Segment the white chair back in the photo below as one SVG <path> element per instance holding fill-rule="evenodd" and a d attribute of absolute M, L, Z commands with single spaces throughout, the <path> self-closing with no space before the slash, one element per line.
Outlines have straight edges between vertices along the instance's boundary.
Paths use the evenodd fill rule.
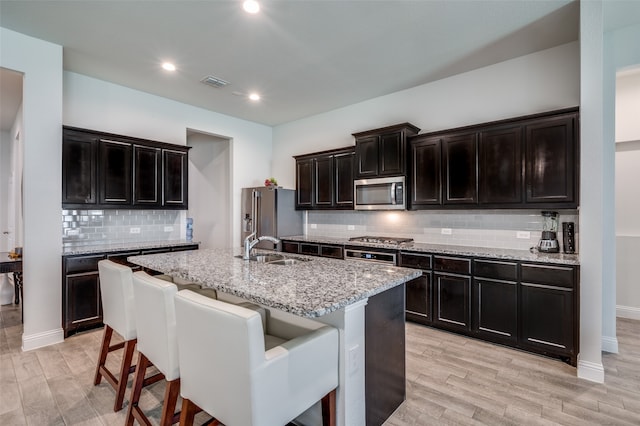
<path fill-rule="evenodd" d="M 305 329 L 306 333 L 290 340 L 264 334 L 261 315 L 255 311 L 209 298 L 187 290 L 181 290 L 175 298 L 182 397 L 194 403 L 226 425 L 261 426 L 281 425 L 287 423 L 337 387 L 338 379 L 338 330 L 327 326 L 311 330 Z M 281 343 L 265 352 L 265 340 L 276 337 Z M 267 320 L 267 333 L 270 329 L 270 320 Z M 279 327 L 290 330 L 295 328 Z"/>
<path fill-rule="evenodd" d="M 164 374 L 167 381 L 171 381 L 180 377 L 178 358 L 174 297 L 177 292 L 177 286 L 172 283 L 153 277 L 144 272 L 140 271 L 133 274 L 133 287 L 135 298 L 137 333 L 138 337 L 137 348 L 142 353 Z"/>
<path fill-rule="evenodd" d="M 109 326 L 119 334 L 126 340 L 131 340 L 137 338 L 135 316 L 134 297 L 132 285 L 132 271 L 129 267 L 107 260 L 101 260 L 98 263 L 103 314 L 103 322 Z"/>

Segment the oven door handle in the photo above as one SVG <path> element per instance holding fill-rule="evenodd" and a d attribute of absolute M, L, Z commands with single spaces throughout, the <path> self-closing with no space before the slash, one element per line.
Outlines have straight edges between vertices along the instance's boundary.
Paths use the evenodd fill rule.
<path fill-rule="evenodd" d="M 395 205 L 398 204 L 396 198 L 396 184 L 394 181 L 390 186 L 390 196 L 391 204 Z"/>

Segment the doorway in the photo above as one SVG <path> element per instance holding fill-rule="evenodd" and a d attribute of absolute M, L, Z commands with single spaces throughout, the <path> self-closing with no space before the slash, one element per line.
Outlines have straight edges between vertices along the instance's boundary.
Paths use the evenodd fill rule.
<path fill-rule="evenodd" d="M 233 247 L 232 240 L 232 222 L 231 139 L 195 130 L 187 129 L 187 146 L 191 147 L 189 154 L 189 205 L 188 216 L 193 218 L 193 240 L 200 242 L 200 248 L 226 248 Z"/>
<path fill-rule="evenodd" d="M 22 129 L 23 73 L 0 67 L 0 202 L 0 252 L 9 252 L 22 245 L 23 237 L 22 191 L 23 150 L 21 137 Z M 0 274 L 0 305 L 10 304 L 14 302 L 14 286 L 12 274 Z"/>

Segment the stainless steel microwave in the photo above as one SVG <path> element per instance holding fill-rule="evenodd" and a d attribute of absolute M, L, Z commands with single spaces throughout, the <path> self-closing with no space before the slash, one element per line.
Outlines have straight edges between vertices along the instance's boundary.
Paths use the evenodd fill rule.
<path fill-rule="evenodd" d="M 354 210 L 406 210 L 405 176 L 397 176 L 394 177 L 366 179 L 354 180 Z"/>

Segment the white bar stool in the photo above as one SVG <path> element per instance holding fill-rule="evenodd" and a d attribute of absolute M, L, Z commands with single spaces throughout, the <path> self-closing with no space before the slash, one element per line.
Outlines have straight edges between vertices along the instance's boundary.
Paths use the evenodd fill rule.
<path fill-rule="evenodd" d="M 338 384 L 338 331 L 334 327 L 323 326 L 313 329 L 290 323 L 267 315 L 265 328 L 260 314 L 250 309 L 208 298 L 188 290 L 177 292 L 175 301 L 182 402 L 180 425 L 192 425 L 196 409 L 200 408 L 226 425 L 261 426 L 285 425 L 317 402 L 322 400 L 323 424 L 335 425 L 335 391 Z"/>

